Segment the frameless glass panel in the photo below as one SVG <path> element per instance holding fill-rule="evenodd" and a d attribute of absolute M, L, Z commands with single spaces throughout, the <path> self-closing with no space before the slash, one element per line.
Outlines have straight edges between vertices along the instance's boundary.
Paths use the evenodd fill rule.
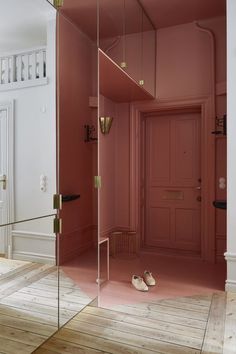
<path fill-rule="evenodd" d="M 1 322 L 0 351 L 6 353 L 31 353 L 57 330 L 59 321 L 58 300 L 58 270 L 56 264 L 56 237 L 53 231 L 53 223 L 54 217 L 48 217 L 26 222 L 20 222 L 6 226 L 0 226 L 0 316 Z M 68 300 L 67 307 L 71 306 Z"/>
<path fill-rule="evenodd" d="M 94 185 L 94 176 L 98 176 L 97 151 L 98 96 L 97 89 L 97 39 L 96 35 L 97 25 L 97 1 L 75 1 L 66 0 L 59 11 L 58 22 L 58 80 L 59 88 L 58 93 L 59 163 L 59 191 L 63 199 L 62 208 L 60 215 L 62 222 L 62 231 L 59 237 L 58 250 L 58 260 L 60 267 L 60 324 L 64 323 L 97 297 L 98 289 L 98 221 L 97 190 Z M 70 311 L 67 311 L 68 316 L 63 315 L 64 298 L 69 298 L 71 303 Z"/>
<path fill-rule="evenodd" d="M 46 0 L 10 0 L 6 1 L 0 0 L 0 138 L 0 224 L 4 224 L 51 214 L 53 213 L 52 197 L 56 190 L 56 106 L 55 102 L 56 84 L 55 46 L 56 38 L 56 10 Z"/>

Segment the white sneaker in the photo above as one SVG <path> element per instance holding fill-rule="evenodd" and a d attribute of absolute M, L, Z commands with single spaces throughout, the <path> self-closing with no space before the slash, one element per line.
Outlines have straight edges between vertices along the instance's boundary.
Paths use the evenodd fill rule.
<path fill-rule="evenodd" d="M 144 279 L 145 283 L 149 286 L 153 286 L 156 285 L 156 282 L 153 276 L 152 277 L 152 273 L 146 270 L 144 272 Z"/>
<path fill-rule="evenodd" d="M 135 288 L 140 291 L 148 291 L 148 287 L 147 286 L 143 280 L 143 278 L 139 276 L 133 275 L 132 278 L 132 283 Z"/>

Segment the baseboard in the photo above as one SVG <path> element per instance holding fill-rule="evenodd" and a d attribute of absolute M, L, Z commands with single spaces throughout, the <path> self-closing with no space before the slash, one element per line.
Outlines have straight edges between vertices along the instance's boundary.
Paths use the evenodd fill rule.
<path fill-rule="evenodd" d="M 13 252 L 12 254 L 12 258 L 15 260 L 19 260 L 33 262 L 46 264 L 50 264 L 54 265 L 56 264 L 55 257 L 48 255 L 44 255 L 35 253 L 27 252 Z"/>
<path fill-rule="evenodd" d="M 56 252 L 55 250 L 56 246 L 56 238 L 54 234 L 50 234 L 18 230 L 12 230 L 12 258 L 18 260 L 22 260 L 26 261 L 43 263 L 50 264 L 55 264 L 56 260 L 55 256 Z"/>
<path fill-rule="evenodd" d="M 225 251 L 224 256 L 226 261 L 235 262 L 236 262 L 236 253 L 226 252 Z"/>
<path fill-rule="evenodd" d="M 236 292 L 236 253 L 228 252 L 227 251 L 224 255 L 227 262 L 227 279 L 225 285 L 225 290 L 231 292 Z"/>
<path fill-rule="evenodd" d="M 225 290 L 228 292 L 232 292 L 236 293 L 236 281 L 230 280 L 226 280 L 225 286 Z"/>

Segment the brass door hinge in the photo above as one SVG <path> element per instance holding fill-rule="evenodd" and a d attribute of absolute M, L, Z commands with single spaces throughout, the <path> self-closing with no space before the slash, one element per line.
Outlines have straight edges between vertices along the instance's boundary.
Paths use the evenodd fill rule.
<path fill-rule="evenodd" d="M 53 197 L 53 209 L 56 209 L 61 210 L 62 208 L 62 195 L 60 194 L 54 194 Z"/>
<path fill-rule="evenodd" d="M 57 217 L 54 218 L 53 231 L 55 234 L 62 233 L 62 219 Z"/>
<path fill-rule="evenodd" d="M 101 187 L 101 176 L 94 176 L 94 186 L 96 189 L 100 189 Z"/>
<path fill-rule="evenodd" d="M 53 0 L 53 5 L 57 8 L 59 8 L 63 6 L 63 4 L 64 0 Z"/>

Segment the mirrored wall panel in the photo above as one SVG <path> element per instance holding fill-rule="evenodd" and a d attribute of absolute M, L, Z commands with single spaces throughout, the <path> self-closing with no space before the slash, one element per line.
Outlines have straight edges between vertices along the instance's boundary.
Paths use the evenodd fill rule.
<path fill-rule="evenodd" d="M 5 226 L 0 226 L 0 317 L 1 321 L 0 326 L 0 351 L 4 353 L 31 353 L 58 329 L 59 319 L 58 269 L 56 263 L 56 236 L 53 231 L 53 223 L 54 217 L 47 217 L 25 222 L 20 222 Z M 61 312 L 61 318 L 66 321 L 70 315 L 70 299 L 65 298 Z"/>
<path fill-rule="evenodd" d="M 0 224 L 5 224 L 13 222 L 51 214 L 53 213 L 53 195 L 56 191 L 56 10 L 47 0 L 0 0 L 0 138 Z"/>
<path fill-rule="evenodd" d="M 71 301 L 74 302 L 73 311 L 79 311 L 97 297 L 98 287 L 98 192 L 97 184 L 98 168 L 98 64 L 97 39 L 97 0 L 89 1 L 76 1 L 65 0 L 58 10 L 58 94 L 59 164 L 59 190 L 63 201 L 60 216 L 62 220 L 62 231 L 59 237 L 59 258 L 61 285 L 59 290 L 63 292 L 63 284 L 67 284 L 68 276 L 73 287 L 71 294 Z"/>

